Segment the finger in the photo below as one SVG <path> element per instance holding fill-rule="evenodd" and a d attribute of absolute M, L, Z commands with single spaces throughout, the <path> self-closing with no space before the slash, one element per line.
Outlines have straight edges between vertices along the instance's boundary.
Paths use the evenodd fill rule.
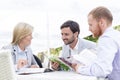
<path fill-rule="evenodd" d="M 53 64 L 57 67 L 59 66 L 59 63 L 58 64 L 57 62 Z"/>

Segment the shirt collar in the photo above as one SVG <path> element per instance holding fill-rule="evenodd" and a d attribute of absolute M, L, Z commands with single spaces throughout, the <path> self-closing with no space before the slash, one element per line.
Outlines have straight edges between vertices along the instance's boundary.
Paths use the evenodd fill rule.
<path fill-rule="evenodd" d="M 27 52 L 27 48 L 26 47 L 24 51 L 23 52 L 17 44 L 18 52 L 18 53 L 25 52 Z"/>
<path fill-rule="evenodd" d="M 78 45 L 80 41 L 79 42 L 79 37 L 78 40 L 74 48 L 73 49 L 69 48 L 72 50 L 78 50 Z"/>
<path fill-rule="evenodd" d="M 101 36 L 102 36 L 106 35 L 109 31 L 113 30 L 113 28 L 111 26 L 107 28 Z"/>

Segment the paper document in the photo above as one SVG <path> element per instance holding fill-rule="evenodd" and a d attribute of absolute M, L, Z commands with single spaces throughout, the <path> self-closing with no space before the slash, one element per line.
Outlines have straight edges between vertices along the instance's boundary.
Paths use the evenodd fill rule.
<path fill-rule="evenodd" d="M 78 61 L 83 64 L 88 65 L 92 63 L 97 57 L 96 53 L 93 52 L 87 49 L 84 49 L 83 51 L 78 54 L 74 55 L 73 54 L 73 59 L 77 60 Z"/>
<path fill-rule="evenodd" d="M 18 72 L 17 70 L 17 74 L 30 74 L 37 73 L 41 73 L 45 72 L 46 68 L 24 68 L 20 69 Z"/>

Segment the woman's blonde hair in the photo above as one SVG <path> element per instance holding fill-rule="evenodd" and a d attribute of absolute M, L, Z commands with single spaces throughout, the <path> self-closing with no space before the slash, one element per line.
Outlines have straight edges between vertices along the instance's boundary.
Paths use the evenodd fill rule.
<path fill-rule="evenodd" d="M 11 43 L 14 45 L 18 44 L 21 40 L 22 39 L 33 32 L 33 27 L 30 25 L 26 23 L 20 22 L 22 23 L 18 23 L 15 27 L 13 31 L 13 38 Z"/>

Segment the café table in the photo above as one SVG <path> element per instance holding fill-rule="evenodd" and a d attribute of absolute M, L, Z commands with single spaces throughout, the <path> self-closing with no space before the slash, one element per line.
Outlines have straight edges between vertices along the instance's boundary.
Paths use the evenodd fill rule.
<path fill-rule="evenodd" d="M 78 73 L 66 71 L 52 71 L 54 72 L 50 72 L 38 73 L 33 74 L 21 75 L 17 75 L 17 80 L 97 80 L 97 78 L 92 76 L 87 76 L 78 74 Z"/>

